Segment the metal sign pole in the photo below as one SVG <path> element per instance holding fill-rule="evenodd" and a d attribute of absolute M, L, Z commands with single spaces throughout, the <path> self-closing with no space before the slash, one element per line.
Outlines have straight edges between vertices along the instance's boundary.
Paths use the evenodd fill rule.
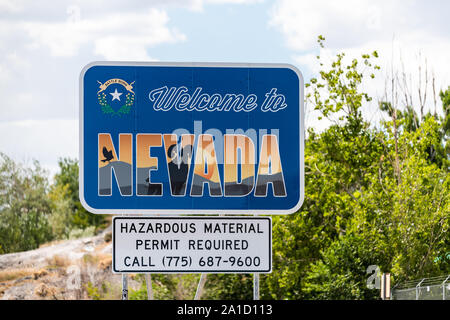
<path fill-rule="evenodd" d="M 154 297 L 152 285 L 152 279 L 151 274 L 145 274 L 145 278 L 147 289 L 147 300 L 154 300 Z M 160 216 L 159 214 L 155 216 Z M 152 216 L 150 215 L 145 215 L 148 216 Z"/>
<path fill-rule="evenodd" d="M 253 276 L 253 300 L 259 300 L 260 296 L 259 295 L 259 273 L 254 273 Z M 255 217 L 257 216 L 256 214 Z"/>
<path fill-rule="evenodd" d="M 207 275 L 206 273 L 202 273 L 198 284 L 196 293 L 194 299 L 195 300 L 200 300 L 201 297 L 203 293 L 204 285 L 206 281 Z M 225 215 L 221 214 L 218 216 L 222 217 Z"/>
<path fill-rule="evenodd" d="M 124 273 L 122 273 L 122 300 L 128 300 L 128 275 Z M 125 216 L 123 213 L 122 216 Z M 113 227 L 114 229 L 114 226 Z"/>
<path fill-rule="evenodd" d="M 122 300 L 128 300 L 128 275 L 126 274 L 122 274 Z"/>
<path fill-rule="evenodd" d="M 198 284 L 197 289 L 194 300 L 200 300 L 202 293 L 203 293 L 204 285 L 206 281 L 207 275 L 206 273 L 202 273 Z"/>
<path fill-rule="evenodd" d="M 151 274 L 146 274 L 146 278 L 147 294 L 148 300 L 154 300 L 153 290 L 152 287 L 152 283 Z"/>
<path fill-rule="evenodd" d="M 259 290 L 259 273 L 254 273 L 253 282 L 253 300 L 258 300 L 260 299 Z"/>

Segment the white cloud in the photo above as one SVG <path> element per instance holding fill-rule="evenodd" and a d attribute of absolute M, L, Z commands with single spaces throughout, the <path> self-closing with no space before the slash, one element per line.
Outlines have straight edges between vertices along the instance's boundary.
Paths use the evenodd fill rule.
<path fill-rule="evenodd" d="M 10 12 L 8 13 L 15 12 L 19 12 L 22 8 L 22 7 L 18 2 L 14 2 L 9 0 L 0 0 L 0 12 Z"/>
<path fill-rule="evenodd" d="M 153 46 L 164 43 L 174 43 L 186 40 L 186 36 L 177 30 L 167 26 L 169 19 L 167 13 L 163 10 L 152 8 L 143 12 L 109 14 L 84 20 L 74 6 L 71 14 L 65 22 L 30 22 L 23 25 L 25 29 L 33 40 L 34 44 L 47 46 L 53 56 L 73 56 L 77 54 L 82 46 L 94 43 L 94 53 L 108 60 L 152 60 L 146 50 Z"/>
<path fill-rule="evenodd" d="M 171 44 L 186 41 L 186 36 L 171 25 L 167 12 L 161 8 L 144 7 L 140 10 L 125 11 L 121 10 L 113 10 L 108 5 L 99 13 L 92 8 L 88 9 L 75 5 L 69 5 L 59 2 L 48 6 L 46 12 L 34 2 L 17 1 L 17 11 L 10 15 L 0 11 L 0 94 L 2 101 L 0 108 L 0 121 L 15 121 L 19 119 L 72 118 L 77 115 L 76 95 L 78 75 L 82 67 L 89 62 L 96 60 L 135 60 L 152 61 L 156 60 L 150 52 L 154 47 L 163 44 Z M 83 5 L 88 2 L 78 1 Z M 55 9 L 59 14 L 55 15 Z"/>
<path fill-rule="evenodd" d="M 192 7 L 192 2 L 177 0 L 157 0 L 150 4 L 140 1 L 99 0 L 53 1 L 48 0 L 36 1 L 23 0 L 11 1 L 0 0 L 0 135 L 8 138 L 0 139 L 0 149 L 18 161 L 28 161 L 34 158 L 53 171 L 57 169 L 56 158 L 64 156 L 78 157 L 78 76 L 83 66 L 94 60 L 155 60 L 150 50 L 158 45 L 178 43 L 186 40 L 186 35 L 174 28 L 164 5 L 186 8 Z"/>
<path fill-rule="evenodd" d="M 20 58 L 17 54 L 16 52 L 11 52 L 4 55 L 3 59 L 3 63 L 0 64 L 0 84 L 6 84 L 10 79 L 13 75 L 15 70 L 22 69 L 20 70 L 26 69 L 30 66 L 29 61 L 25 59 Z"/>
<path fill-rule="evenodd" d="M 248 4 L 261 3 L 265 1 L 263 0 L 204 0 L 202 1 L 206 3 L 217 4 Z"/>
<path fill-rule="evenodd" d="M 192 0 L 188 2 L 188 8 L 193 11 L 200 12 L 204 12 L 204 6 L 207 5 L 247 5 L 263 3 L 266 0 Z"/>
<path fill-rule="evenodd" d="M 57 119 L 49 120 L 31 120 L 27 120 L 7 122 L 0 122 L 0 136 L 9 138 L 0 140 L 0 150 L 17 161 L 28 163 L 33 159 L 37 159 L 46 168 L 50 170 L 52 174 L 56 173 L 56 160 L 60 157 L 67 157 L 78 158 L 78 120 L 72 120 Z"/>
<path fill-rule="evenodd" d="M 270 24 L 280 29 L 285 37 L 288 47 L 294 50 L 307 50 L 314 46 L 316 41 L 316 37 L 320 34 L 324 34 L 328 37 L 332 38 L 339 37 L 341 41 L 343 38 L 348 37 L 348 33 L 360 32 L 357 29 L 366 28 L 366 22 L 369 16 L 370 11 L 367 6 L 369 1 L 361 0 L 333 1 L 315 0 L 317 1 L 296 1 L 282 0 L 275 5 L 272 12 L 272 17 Z"/>
<path fill-rule="evenodd" d="M 403 1 L 390 1 L 352 0 L 340 1 L 324 0 L 308 1 L 280 0 L 271 8 L 269 25 L 279 30 L 283 36 L 287 47 L 291 49 L 293 59 L 303 70 L 307 69 L 307 73 L 316 77 L 320 67 L 316 58 L 319 53 L 328 62 L 336 53 L 345 52 L 348 58 L 360 58 L 362 53 L 370 53 L 377 49 L 380 56 L 378 63 L 382 68 L 382 72 L 375 81 L 365 84 L 365 88 L 375 100 L 383 98 L 385 87 L 384 79 L 390 76 L 389 72 L 393 64 L 394 72 L 402 73 L 403 69 L 411 78 L 413 99 L 417 103 L 418 99 L 419 75 L 418 66 L 422 65 L 422 86 L 424 86 L 425 58 L 428 68 L 428 98 L 425 110 L 434 110 L 431 88 L 431 78 L 433 70 L 436 77 L 436 89 L 445 88 L 450 84 L 450 61 L 447 56 L 450 51 L 450 28 L 446 19 L 441 18 L 450 8 L 450 2 L 436 0 L 424 2 L 411 0 Z M 325 49 L 319 49 L 316 38 L 321 34 L 326 38 Z M 368 108 L 376 109 L 373 102 Z"/>

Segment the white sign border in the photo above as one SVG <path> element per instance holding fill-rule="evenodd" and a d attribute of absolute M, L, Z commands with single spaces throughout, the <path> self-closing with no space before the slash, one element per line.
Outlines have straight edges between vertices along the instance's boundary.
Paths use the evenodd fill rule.
<path fill-rule="evenodd" d="M 288 215 L 297 212 L 301 207 L 304 201 L 304 143 L 305 135 L 304 112 L 304 79 L 301 71 L 291 64 L 279 63 L 238 63 L 192 62 L 157 62 L 115 61 L 96 61 L 88 64 L 82 69 L 79 79 L 79 195 L 80 201 L 84 208 L 88 211 L 95 214 L 123 214 L 128 215 L 151 214 L 188 215 L 223 214 L 252 215 Z M 99 209 L 91 207 L 86 201 L 84 197 L 84 112 L 84 75 L 90 68 L 95 66 L 147 66 L 170 67 L 204 67 L 239 68 L 285 68 L 294 71 L 298 77 L 299 81 L 299 126 L 300 140 L 299 138 L 300 166 L 300 193 L 298 202 L 293 208 L 279 210 L 253 209 L 248 210 L 236 209 L 141 209 Z"/>
<path fill-rule="evenodd" d="M 268 274 L 273 272 L 273 261 L 272 230 L 272 218 L 267 216 L 253 217 L 239 216 L 227 217 L 223 216 L 219 217 L 198 217 L 194 216 L 188 217 L 175 217 L 137 216 L 114 216 L 112 223 L 112 272 L 115 274 L 122 274 L 126 273 L 133 274 L 198 274 L 202 273 L 209 274 L 242 274 L 257 273 Z M 161 270 L 148 271 L 138 270 L 116 270 L 115 265 L 115 221 L 122 219 L 132 219 L 169 220 L 212 220 L 210 219 L 222 220 L 226 219 L 231 220 L 269 220 L 269 270 L 226 270 L 173 270 L 169 271 Z"/>

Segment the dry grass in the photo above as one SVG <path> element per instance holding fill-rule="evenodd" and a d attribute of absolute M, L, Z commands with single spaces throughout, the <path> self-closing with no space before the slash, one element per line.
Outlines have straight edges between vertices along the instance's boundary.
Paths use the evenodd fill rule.
<path fill-rule="evenodd" d="M 99 267 L 100 269 L 105 270 L 107 267 L 111 266 L 112 260 L 112 256 L 109 254 L 106 254 L 98 253 L 94 255 L 90 254 L 85 254 L 82 259 L 82 263 L 85 265 L 95 265 Z"/>
<path fill-rule="evenodd" d="M 112 238 L 112 232 L 109 232 L 105 234 L 104 237 L 104 241 L 107 243 L 111 242 Z"/>
<path fill-rule="evenodd" d="M 34 279 L 36 280 L 40 278 L 49 274 L 49 272 L 45 269 L 41 269 L 41 270 L 34 272 L 33 275 Z"/>
<path fill-rule="evenodd" d="M 49 266 L 54 267 L 66 267 L 74 263 L 68 258 L 64 256 L 54 255 L 56 256 L 51 257 L 46 260 Z"/>
<path fill-rule="evenodd" d="M 0 283 L 0 299 L 8 289 L 12 286 L 13 286 L 13 282 L 10 282 L 6 283 Z"/>
<path fill-rule="evenodd" d="M 81 259 L 82 260 L 82 264 L 87 265 L 93 265 L 97 264 L 98 260 L 97 256 L 87 253 L 86 254 L 85 253 Z"/>
<path fill-rule="evenodd" d="M 99 260 L 98 265 L 100 269 L 105 270 L 109 267 L 111 267 L 112 263 L 112 256 L 110 255 L 103 255 L 103 256 L 99 258 Z"/>
<path fill-rule="evenodd" d="M 42 277 L 48 276 L 50 273 L 46 269 L 42 269 L 38 270 L 30 268 L 22 269 L 16 269 L 4 270 L 0 271 L 0 297 L 4 295 L 5 291 L 12 287 L 16 285 L 14 280 L 16 280 L 27 277 L 29 278 L 23 280 L 32 282 Z M 50 291 L 42 289 L 40 294 L 43 294 Z"/>
<path fill-rule="evenodd" d="M 57 289 L 55 287 L 49 286 L 43 283 L 41 283 L 41 284 L 37 286 L 34 292 L 36 295 L 45 298 L 43 297 L 48 297 L 55 298 L 57 293 Z"/>
<path fill-rule="evenodd" d="M 0 271 L 0 282 L 7 281 L 15 280 L 21 278 L 29 276 L 33 276 L 36 271 L 35 269 L 16 269 L 8 270 L 9 269 Z"/>
<path fill-rule="evenodd" d="M 39 248 L 41 248 L 50 247 L 50 246 L 65 242 L 67 240 L 53 240 L 55 241 L 48 242 L 40 245 Z"/>

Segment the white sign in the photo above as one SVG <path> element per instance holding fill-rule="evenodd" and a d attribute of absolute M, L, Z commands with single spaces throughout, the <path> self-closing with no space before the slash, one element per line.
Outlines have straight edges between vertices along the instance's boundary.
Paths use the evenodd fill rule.
<path fill-rule="evenodd" d="M 113 272 L 118 273 L 270 273 L 272 268 L 271 217 L 234 217 L 230 218 L 222 217 L 169 217 L 165 218 L 151 217 L 114 217 L 113 222 Z"/>

